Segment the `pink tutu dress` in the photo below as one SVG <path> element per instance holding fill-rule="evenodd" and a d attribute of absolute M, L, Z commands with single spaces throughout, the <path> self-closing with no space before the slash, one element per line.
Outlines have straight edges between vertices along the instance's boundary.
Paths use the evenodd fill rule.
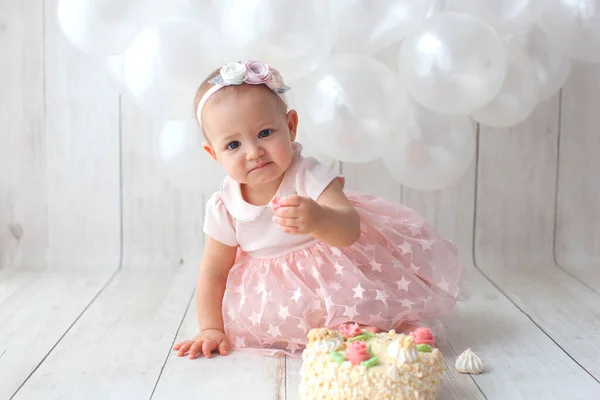
<path fill-rule="evenodd" d="M 452 309 L 457 299 L 461 268 L 456 246 L 438 233 L 419 215 L 411 209 L 377 196 L 346 192 L 347 196 L 359 213 L 361 221 L 361 237 L 356 243 L 348 247 L 335 247 L 319 241 L 308 235 L 292 235 L 283 233 L 272 219 L 274 211 L 270 206 L 255 206 L 244 201 L 239 183 L 226 176 L 219 191 L 214 193 L 207 204 L 204 233 L 229 246 L 238 246 L 238 256 L 229 274 L 223 301 L 225 331 L 235 349 L 274 356 L 284 354 L 298 357 L 307 341 L 306 336 L 310 328 L 335 327 L 351 321 L 388 330 L 397 328 L 401 323 L 442 316 Z M 300 144 L 294 143 L 295 156 L 275 196 L 299 194 L 316 200 L 333 179 L 338 179 L 343 186 L 343 177 L 311 157 L 303 157 Z"/>

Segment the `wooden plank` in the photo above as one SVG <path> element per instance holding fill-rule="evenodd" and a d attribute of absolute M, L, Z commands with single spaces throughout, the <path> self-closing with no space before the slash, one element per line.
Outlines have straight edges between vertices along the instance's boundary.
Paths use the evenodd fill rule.
<path fill-rule="evenodd" d="M 48 227 L 48 265 L 61 268 L 79 268 L 94 267 L 116 269 L 120 259 L 120 179 L 119 96 L 117 83 L 113 82 L 104 64 L 78 50 L 66 39 L 60 30 L 56 17 L 58 0 L 37 1 L 38 5 L 45 4 L 45 94 L 46 114 L 45 133 Z"/>
<path fill-rule="evenodd" d="M 285 357 L 268 357 L 232 351 L 228 356 L 220 356 L 216 354 L 210 359 L 202 358 L 191 360 L 187 357 L 179 357 L 171 350 L 152 399 L 155 400 L 176 398 L 181 399 L 194 398 L 245 399 L 284 399 L 285 393 Z M 194 337 L 197 333 L 198 325 L 193 299 L 180 329 L 174 342 Z"/>
<path fill-rule="evenodd" d="M 130 399 L 149 398 L 152 391 L 188 303 L 195 279 L 191 268 L 171 269 L 165 268 L 161 271 L 122 270 L 112 281 L 65 336 L 18 393 L 15 399 Z M 38 312 L 33 307 L 30 312 Z"/>
<path fill-rule="evenodd" d="M 600 166 L 600 158 L 597 153 L 600 148 L 600 136 L 598 132 L 598 111 L 600 107 L 600 69 L 595 65 L 581 65 L 573 65 L 573 72 L 563 88 L 562 93 L 560 147 L 559 160 L 555 250 L 558 264 L 600 293 L 600 188 L 596 172 Z"/>
<path fill-rule="evenodd" d="M 181 189 L 167 179 L 161 167 L 161 162 L 153 148 L 153 140 L 157 139 L 161 132 L 161 122 L 154 120 L 124 97 L 122 114 L 123 216 L 123 241 L 124 263 L 125 267 L 144 268 L 171 268 L 183 264 L 195 267 L 199 263 L 202 250 L 202 224 L 204 213 L 203 196 L 217 190 L 223 175 L 217 163 L 204 154 L 198 154 L 204 161 L 204 167 L 198 171 L 198 187 L 194 189 Z"/>
<path fill-rule="evenodd" d="M 0 171 L 0 268 L 31 266 L 44 266 L 48 242 L 47 219 L 44 115 L 43 20 L 43 2 L 39 0 L 0 1 L 0 45 L 3 60 L 0 64 L 0 158 L 3 166 Z"/>
<path fill-rule="evenodd" d="M 110 269 L 84 270 L 67 272 L 54 270 L 36 271 L 20 268 L 0 270 L 0 398 L 8 399 L 28 377 L 55 345 L 101 289 L 110 277 Z"/>
<path fill-rule="evenodd" d="M 600 379 L 600 337 L 596 334 L 600 328 L 600 294 L 557 267 L 554 263 L 553 248 L 558 117 L 558 98 L 553 99 L 540 105 L 529 120 L 513 129 L 499 130 L 482 129 L 480 139 L 477 216 L 475 250 L 476 264 L 486 276 L 560 346 L 596 379 Z"/>
<path fill-rule="evenodd" d="M 476 256 L 477 264 L 523 266 L 531 264 L 543 266 L 552 264 L 553 258 L 552 253 L 557 149 L 558 105 L 558 96 L 546 102 L 540 104 L 529 119 L 513 128 L 493 129 L 482 126 L 480 136 L 477 206 Z"/>
<path fill-rule="evenodd" d="M 300 394 L 299 387 L 301 381 L 300 372 L 302 364 L 302 359 L 298 358 L 286 357 L 285 362 L 285 394 L 286 392 L 285 400 L 301 400 Z"/>

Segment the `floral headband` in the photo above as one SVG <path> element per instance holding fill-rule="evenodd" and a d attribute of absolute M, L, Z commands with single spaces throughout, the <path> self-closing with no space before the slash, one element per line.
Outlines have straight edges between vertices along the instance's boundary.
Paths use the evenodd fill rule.
<path fill-rule="evenodd" d="M 283 78 L 279 71 L 260 61 L 249 60 L 241 63 L 237 62 L 230 62 L 222 67 L 219 74 L 207 82 L 215 85 L 204 94 L 199 103 L 196 112 L 197 118 L 201 126 L 201 115 L 202 109 L 207 100 L 217 91 L 226 86 L 235 85 L 239 85 L 243 83 L 252 84 L 264 84 L 271 90 L 280 97 L 284 104 L 288 104 L 285 93 L 291 89 L 284 83 Z"/>

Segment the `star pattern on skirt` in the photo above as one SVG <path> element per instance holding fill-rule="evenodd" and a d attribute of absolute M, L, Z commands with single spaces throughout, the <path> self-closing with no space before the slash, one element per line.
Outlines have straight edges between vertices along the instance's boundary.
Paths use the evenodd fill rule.
<path fill-rule="evenodd" d="M 269 325 L 268 333 L 273 337 L 280 337 L 281 335 L 281 333 L 278 325 Z"/>
<path fill-rule="evenodd" d="M 260 321 L 262 317 L 262 313 L 257 313 L 257 312 L 253 310 L 252 312 L 252 316 L 250 317 L 249 318 L 253 325 L 254 326 Z"/>
<path fill-rule="evenodd" d="M 326 306 L 327 311 L 331 311 L 329 310 L 335 305 L 332 299 L 332 296 L 329 296 L 324 299 L 325 303 L 325 308 Z"/>
<path fill-rule="evenodd" d="M 359 284 L 353 289 L 354 293 L 354 298 L 362 299 L 363 298 L 363 294 L 365 291 L 365 289 Z"/>
<path fill-rule="evenodd" d="M 382 290 L 376 289 L 376 300 L 380 300 L 385 304 L 387 304 L 387 299 L 389 296 L 387 292 L 383 288 Z"/>
<path fill-rule="evenodd" d="M 381 321 L 382 321 L 382 319 L 381 312 L 378 313 L 374 315 L 369 315 L 369 323 L 371 324 L 375 324 Z"/>
<path fill-rule="evenodd" d="M 296 303 L 296 305 L 302 296 L 302 293 L 300 289 L 298 287 L 294 292 L 293 296 L 291 297 Z"/>
<path fill-rule="evenodd" d="M 423 240 L 418 243 L 422 246 L 423 250 L 432 250 L 432 242 L 431 242 L 427 240 Z"/>
<path fill-rule="evenodd" d="M 301 347 L 298 343 L 291 341 L 289 341 L 287 347 L 285 348 L 291 352 L 291 353 L 295 353 Z"/>
<path fill-rule="evenodd" d="M 408 291 L 410 282 L 409 280 L 405 279 L 405 276 L 403 275 L 401 280 L 396 282 L 397 286 L 397 289 L 400 291 Z"/>
<path fill-rule="evenodd" d="M 236 336 L 234 342 L 235 344 L 233 345 L 237 348 L 245 347 L 245 338 L 240 336 Z"/>
<path fill-rule="evenodd" d="M 279 308 L 279 315 L 283 320 L 287 319 L 290 315 L 289 310 L 288 312 L 289 306 L 284 306 L 280 305 Z"/>
<path fill-rule="evenodd" d="M 379 263 L 378 263 L 374 260 L 373 260 L 368 264 L 370 264 L 372 273 L 373 272 L 382 272 L 381 266 L 383 265 Z"/>
<path fill-rule="evenodd" d="M 403 255 L 407 254 L 408 253 L 412 253 L 412 245 L 406 241 L 401 245 L 399 247 Z"/>
<path fill-rule="evenodd" d="M 350 321 L 351 320 L 355 320 L 353 319 L 359 314 L 356 309 L 357 305 L 355 303 L 352 307 L 346 306 L 345 307 L 344 315 L 348 317 Z"/>

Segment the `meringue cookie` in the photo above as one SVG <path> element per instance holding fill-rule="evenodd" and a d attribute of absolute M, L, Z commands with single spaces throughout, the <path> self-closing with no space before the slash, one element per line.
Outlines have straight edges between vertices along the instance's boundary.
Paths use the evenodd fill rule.
<path fill-rule="evenodd" d="M 484 369 L 484 365 L 482 360 L 469 348 L 456 358 L 455 367 L 459 373 L 474 374 L 478 374 L 482 373 Z"/>

